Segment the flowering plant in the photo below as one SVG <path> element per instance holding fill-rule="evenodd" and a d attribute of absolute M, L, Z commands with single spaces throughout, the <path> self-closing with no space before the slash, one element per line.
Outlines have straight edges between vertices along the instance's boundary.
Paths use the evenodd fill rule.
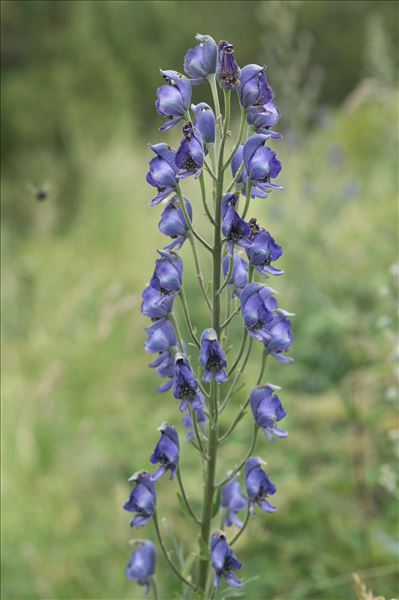
<path fill-rule="evenodd" d="M 236 61 L 233 45 L 225 40 L 218 44 L 208 35 L 197 34 L 197 46 L 188 51 L 184 60 L 185 75 L 173 70 L 160 70 L 165 83 L 157 89 L 156 111 L 167 120 L 159 128 L 164 131 L 182 123 L 182 141 L 176 150 L 163 142 L 149 146 L 155 155 L 150 161 L 147 182 L 157 190 L 149 205 L 164 204 L 158 229 L 172 240 L 158 255 L 152 277 L 143 292 L 141 313 L 150 319 L 145 349 L 156 356 L 150 364 L 164 381 L 157 390 L 162 393 L 171 390 L 183 415 L 182 424 L 187 429 L 186 440 L 198 451 L 203 473 L 203 496 L 201 513 L 195 511 L 184 487 L 180 464 L 181 448 L 177 429 L 167 421 L 160 426 L 160 438 L 149 458 L 149 464 L 157 465 L 154 471 L 140 470 L 128 479 L 134 484 L 123 508 L 133 514 L 130 525 L 139 529 L 153 521 L 161 550 L 172 571 L 185 587 L 185 598 L 214 598 L 223 580 L 234 588 L 243 585 L 238 573 L 242 565 L 232 548 L 244 531 L 255 509 L 268 513 L 277 511 L 269 499 L 278 490 L 264 469 L 264 460 L 253 455 L 259 429 L 268 440 L 284 439 L 288 433 L 277 425 L 287 414 L 277 393 L 280 388 L 263 380 L 268 355 L 286 365 L 293 360 L 285 355 L 292 342 L 290 313 L 279 307 L 274 289 L 254 280 L 255 274 L 262 279 L 283 275 L 283 271 L 275 265 L 284 251 L 270 233 L 253 218 L 246 220 L 252 198 L 265 198 L 274 190 L 283 189 L 276 181 L 283 166 L 275 153 L 267 144 L 282 137 L 270 128 L 278 122 L 280 114 L 274 102 L 274 94 L 266 75 L 266 67 L 252 64 L 240 69 Z M 198 533 L 198 549 L 183 569 L 174 561 L 162 535 L 157 508 L 157 483 L 167 473 L 178 489 L 184 509 Z M 178 252 L 187 239 L 191 246 L 199 287 L 209 319 L 209 327 L 199 335 L 192 322 L 183 284 L 183 261 Z M 248 408 L 252 409 L 254 434 L 247 454 L 221 476 L 216 473 L 219 448 L 230 438 Z M 247 400 L 222 434 L 219 427 L 219 417 L 229 406 L 248 362 L 254 339 L 263 346 L 259 376 Z M 158 596 L 155 580 L 156 552 L 151 540 L 137 540 L 125 574 Z M 210 223 L 214 241 L 209 242 L 196 230 L 194 203 L 183 195 L 182 182 L 191 176 L 199 181 L 203 210 Z M 230 361 L 225 346 L 230 323 L 242 313 L 242 339 L 236 356 Z M 225 145 L 230 132 L 230 103 L 232 95 L 237 97 L 241 110 L 239 134 L 229 154 Z M 193 357 L 183 337 L 173 310 L 176 299 L 180 300 L 187 332 L 199 356 Z M 191 104 L 192 86 L 210 84 L 215 109 L 204 102 Z M 197 244 L 211 255 L 213 268 L 210 292 L 205 286 Z M 212 184 L 212 205 L 207 198 L 205 175 L 210 177 Z M 224 115 L 220 109 L 218 85 L 224 95 Z M 192 367 L 196 357 L 200 367 L 200 376 Z M 224 529 L 212 529 L 215 517 Z M 222 298 L 226 300 L 226 315 L 222 318 Z M 230 168 L 232 175 L 227 186 L 224 180 Z M 241 470 L 244 478 L 245 494 L 239 480 Z M 237 527 L 235 535 L 228 535 L 228 527 Z"/>

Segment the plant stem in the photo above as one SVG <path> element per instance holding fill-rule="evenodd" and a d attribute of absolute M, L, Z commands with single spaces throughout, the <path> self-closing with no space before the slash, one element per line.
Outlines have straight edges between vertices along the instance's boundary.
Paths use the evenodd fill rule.
<path fill-rule="evenodd" d="M 194 585 L 187 579 L 181 574 L 170 558 L 169 553 L 163 540 L 160 530 L 156 510 L 153 515 L 153 519 L 157 537 L 163 553 L 165 558 L 173 571 L 180 580 L 186 585 L 193 589 L 195 589 Z"/>
<path fill-rule="evenodd" d="M 199 178 L 199 179 L 199 181 L 201 190 L 201 194 L 203 206 L 206 214 L 211 223 L 211 224 L 215 225 L 215 221 L 211 213 L 210 212 L 206 199 L 206 194 L 204 176 L 202 172 Z"/>
<path fill-rule="evenodd" d="M 196 522 L 198 524 L 202 523 L 193 510 L 189 502 L 186 494 L 185 491 L 181 477 L 180 467 L 177 467 L 176 475 L 184 503 L 189 513 Z"/>
<path fill-rule="evenodd" d="M 208 251 L 212 252 L 212 248 L 198 233 L 194 228 L 191 221 L 189 216 L 187 210 L 181 189 L 179 183 L 175 189 L 179 199 L 179 204 L 182 211 L 187 225 L 192 236 L 198 239 L 198 240 Z"/>
<path fill-rule="evenodd" d="M 248 211 L 251 197 L 252 185 L 252 183 L 248 177 L 247 183 L 246 200 L 244 210 L 242 214 L 242 219 L 245 219 L 245 217 Z"/>
<path fill-rule="evenodd" d="M 228 544 L 231 546 L 237 541 L 244 531 L 249 521 L 251 513 L 250 512 L 249 503 L 248 506 L 245 519 L 242 526 L 237 533 Z"/>
<path fill-rule="evenodd" d="M 188 330 L 194 342 L 199 349 L 200 347 L 200 343 L 195 333 L 194 328 L 192 324 L 188 308 L 186 298 L 184 291 L 182 287 L 179 293 L 179 296 L 181 303 L 186 324 Z"/>
<path fill-rule="evenodd" d="M 258 378 L 256 382 L 256 385 L 260 385 L 265 369 L 269 353 L 264 347 L 262 354 L 262 359 L 260 372 Z"/>
<path fill-rule="evenodd" d="M 205 300 L 208 307 L 211 312 L 212 310 L 212 306 L 205 288 L 203 277 L 201 270 L 194 240 L 190 232 L 188 236 L 192 249 L 195 266 L 198 281 Z"/>
<path fill-rule="evenodd" d="M 248 361 L 251 352 L 253 339 L 250 338 L 248 349 L 244 359 L 240 367 L 237 371 L 231 386 L 225 397 L 220 409 L 220 414 L 224 410 L 231 398 L 233 394 L 239 379 L 243 372 Z"/>
<path fill-rule="evenodd" d="M 221 283 L 222 242 L 221 237 L 221 200 L 223 192 L 223 159 L 226 137 L 230 119 L 230 91 L 224 90 L 225 116 L 218 160 L 217 182 L 215 184 L 215 218 L 213 252 L 213 278 L 212 301 L 212 326 L 216 333 L 218 339 L 220 339 L 221 327 L 221 299 L 218 293 Z M 215 476 L 218 442 L 218 406 L 219 388 L 216 382 L 212 382 L 211 387 L 208 445 L 208 454 L 209 458 L 206 470 L 204 486 L 201 538 L 203 544 L 209 547 L 209 541 L 212 517 L 212 508 L 215 489 Z M 198 586 L 201 591 L 206 594 L 209 563 L 209 557 L 200 558 Z M 212 85 L 216 86 L 215 80 L 209 80 L 213 91 Z M 216 111 L 220 110 L 216 107 Z"/>
<path fill-rule="evenodd" d="M 241 115 L 239 132 L 235 145 L 230 154 L 225 164 L 224 165 L 223 170 L 226 170 L 238 149 L 242 140 L 244 133 L 246 122 L 246 113 L 245 109 L 241 106 Z"/>
<path fill-rule="evenodd" d="M 159 600 L 159 596 L 157 587 L 156 580 L 155 576 L 152 576 L 151 580 L 153 588 L 153 592 L 154 600 Z"/>
<path fill-rule="evenodd" d="M 240 463 L 234 467 L 232 471 L 228 475 L 228 476 L 216 485 L 216 488 L 220 488 L 230 481 L 240 470 L 244 465 L 246 461 L 251 455 L 255 447 L 259 428 L 257 424 L 254 422 L 253 434 L 251 444 L 249 449 L 247 453 Z M 229 435 L 233 429 L 230 428 Z M 222 437 L 226 438 L 226 434 Z M 241 408 L 244 409 L 244 406 Z"/>

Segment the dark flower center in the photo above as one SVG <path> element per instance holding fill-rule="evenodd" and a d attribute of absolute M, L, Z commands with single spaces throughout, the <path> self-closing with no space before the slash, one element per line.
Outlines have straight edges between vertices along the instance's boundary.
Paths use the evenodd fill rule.
<path fill-rule="evenodd" d="M 193 396 L 195 393 L 195 391 L 188 383 L 181 385 L 180 390 L 181 396 L 184 398 Z"/>
<path fill-rule="evenodd" d="M 192 171 L 197 169 L 197 165 L 195 161 L 190 157 L 189 157 L 184 160 L 184 166 L 188 171 Z"/>
<path fill-rule="evenodd" d="M 240 240 L 244 238 L 244 233 L 237 225 L 236 227 L 232 227 L 229 234 L 229 240 L 235 242 Z"/>
<path fill-rule="evenodd" d="M 266 183 L 270 183 L 271 180 L 269 172 L 264 178 L 260 180 L 261 182 Z"/>
<path fill-rule="evenodd" d="M 206 367 L 207 370 L 214 371 L 220 370 L 221 366 L 221 363 L 219 358 L 215 356 L 213 356 L 208 359 Z"/>
<path fill-rule="evenodd" d="M 263 328 L 264 324 L 264 321 L 261 319 L 260 319 L 250 328 L 254 330 L 259 330 Z"/>
<path fill-rule="evenodd" d="M 232 84 L 234 85 L 238 80 L 237 76 L 235 74 L 231 74 L 226 72 L 221 75 L 221 80 L 227 83 L 228 84 Z"/>

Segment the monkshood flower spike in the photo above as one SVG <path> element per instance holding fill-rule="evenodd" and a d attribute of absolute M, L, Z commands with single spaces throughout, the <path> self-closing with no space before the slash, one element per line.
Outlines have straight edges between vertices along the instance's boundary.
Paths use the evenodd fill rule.
<path fill-rule="evenodd" d="M 206 599 L 233 596 L 240 592 L 217 589 L 222 586 L 239 587 L 241 563 L 233 551 L 235 542 L 252 527 L 255 508 L 260 519 L 277 510 L 270 500 L 277 488 L 263 468 L 264 462 L 254 455 L 257 446 L 288 437 L 283 424 L 286 412 L 279 395 L 279 387 L 265 381 L 270 359 L 276 359 L 274 381 L 293 359 L 287 354 L 292 345 L 291 314 L 279 306 L 276 290 L 264 284 L 266 279 L 277 286 L 285 275 L 282 266 L 284 228 L 275 241 L 272 221 L 265 227 L 253 212 L 267 208 L 255 198 L 274 200 L 273 190 L 282 190 L 279 179 L 282 166 L 275 149 L 282 138 L 276 130 L 281 114 L 264 65 L 251 63 L 239 69 L 233 44 L 224 40 L 217 44 L 209 34 L 197 34 L 192 48 L 188 49 L 183 60 L 184 74 L 174 69 L 160 70 L 164 81 L 156 93 L 156 111 L 163 117 L 162 138 L 150 146 L 149 166 L 146 178 L 152 192 L 149 203 L 158 214 L 158 254 L 142 294 L 141 312 L 146 321 L 144 348 L 151 356 L 149 366 L 160 380 L 156 393 L 148 395 L 147 418 L 162 414 L 159 435 L 135 455 L 147 457 L 133 466 L 136 471 L 129 480 L 133 486 L 123 508 L 132 514 L 130 524 L 135 529 L 147 527 L 150 539 L 133 541 L 133 550 L 125 575 L 152 593 L 154 600 L 166 597 L 163 589 L 157 592 L 155 541 L 174 577 L 175 588 L 167 590 L 175 597 Z M 178 510 L 169 506 L 175 497 L 187 528 L 179 527 L 181 534 L 178 550 L 171 547 L 169 511 L 175 520 Z M 240 427 L 242 440 L 253 430 L 248 449 L 240 455 L 241 444 L 234 444 L 234 437 Z M 142 439 L 139 418 L 132 407 L 129 419 L 133 434 Z M 135 260 L 145 262 L 154 250 L 149 246 Z M 246 384 L 245 402 L 241 403 L 239 393 Z M 173 143 L 167 131 L 177 125 Z M 230 117 L 240 112 L 239 128 Z M 255 381 L 249 381 L 252 370 L 259 369 Z M 226 531 L 213 531 L 215 522 Z M 258 342 L 259 366 L 254 351 Z M 264 570 L 265 590 L 269 574 Z M 277 444 L 283 453 L 285 444 Z"/>
<path fill-rule="evenodd" d="M 156 552 L 154 544 L 149 540 L 137 540 L 134 542 L 135 548 L 133 551 L 128 564 L 125 570 L 125 573 L 128 579 L 135 581 L 140 585 L 145 587 L 145 594 L 149 593 L 151 586 L 151 579 L 155 572 L 156 564 Z"/>

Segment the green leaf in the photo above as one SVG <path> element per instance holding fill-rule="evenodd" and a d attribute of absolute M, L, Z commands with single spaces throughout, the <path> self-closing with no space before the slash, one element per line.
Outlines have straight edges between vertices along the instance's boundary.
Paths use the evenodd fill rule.
<path fill-rule="evenodd" d="M 212 518 L 214 518 L 217 514 L 219 510 L 220 506 L 220 499 L 221 491 L 219 487 L 214 497 L 212 509 Z"/>
<path fill-rule="evenodd" d="M 183 577 L 187 578 L 190 574 L 193 564 L 198 555 L 192 552 L 187 557 L 184 562 L 182 569 L 182 573 Z"/>

